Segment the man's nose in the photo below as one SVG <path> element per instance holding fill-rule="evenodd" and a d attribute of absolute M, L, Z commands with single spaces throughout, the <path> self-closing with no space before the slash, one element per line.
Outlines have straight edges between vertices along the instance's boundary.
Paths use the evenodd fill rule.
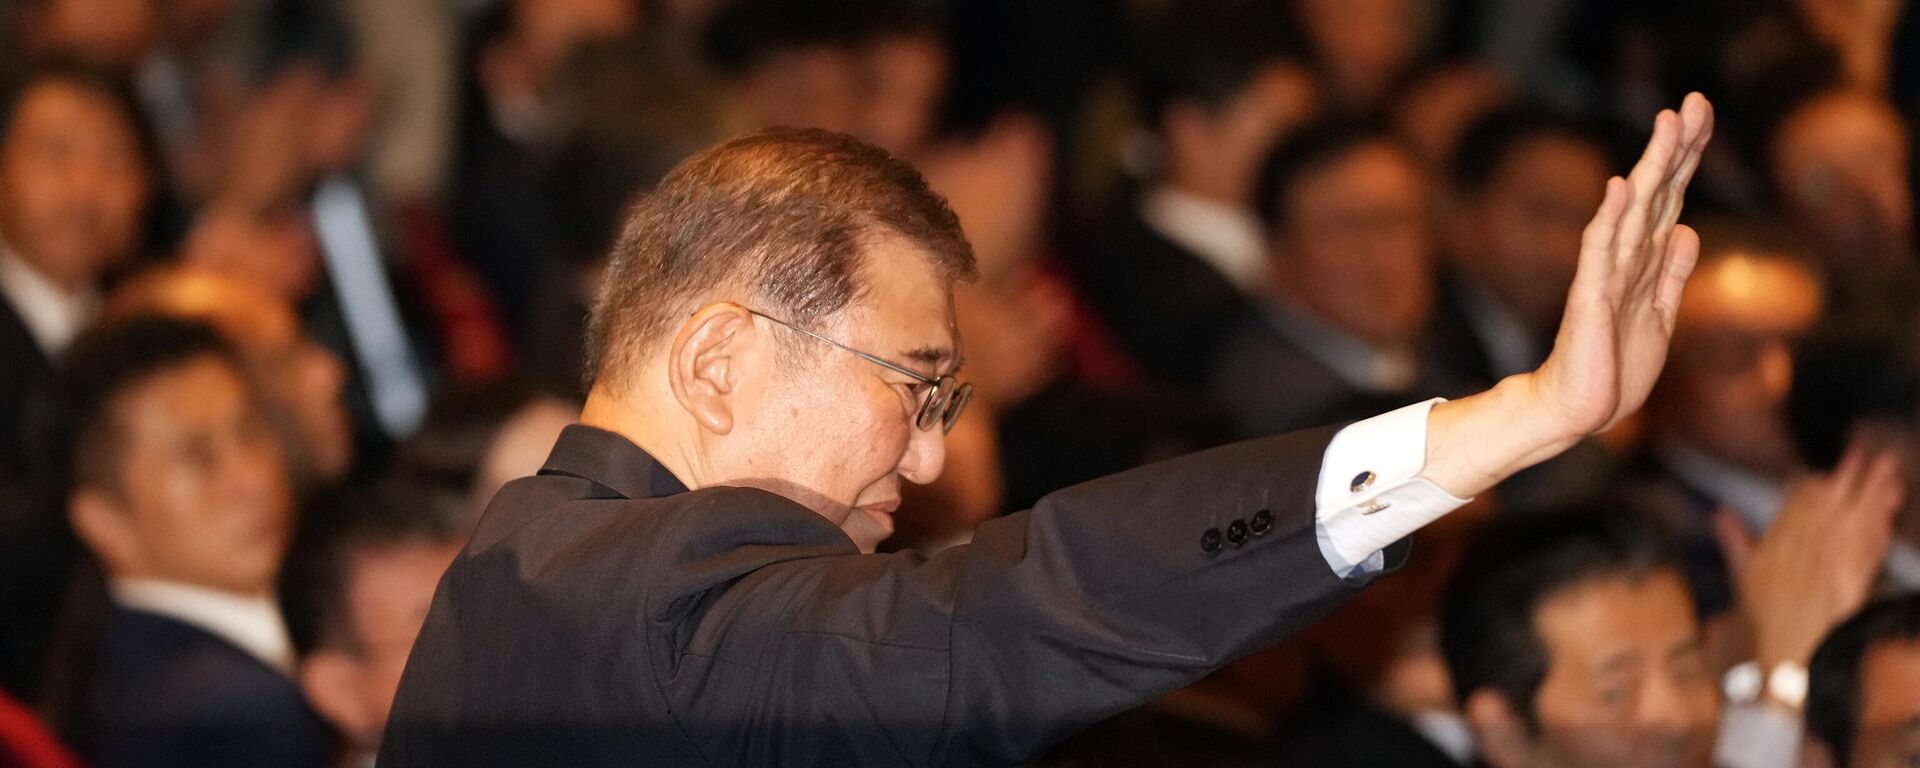
<path fill-rule="evenodd" d="M 909 482 L 923 485 L 933 482 L 942 473 L 946 451 L 946 432 L 937 423 L 932 429 L 922 429 L 913 424 L 907 448 L 898 467 L 898 473 Z"/>

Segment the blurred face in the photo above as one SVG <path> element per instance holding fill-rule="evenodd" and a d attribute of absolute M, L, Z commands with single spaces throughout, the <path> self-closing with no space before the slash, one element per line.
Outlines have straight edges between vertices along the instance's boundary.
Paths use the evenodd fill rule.
<path fill-rule="evenodd" d="M 1920 641 L 1883 642 L 1870 648 L 1862 659 L 1860 673 L 1860 711 L 1850 768 L 1909 768 L 1920 763 Z"/>
<path fill-rule="evenodd" d="M 1611 170 L 1602 149 L 1570 137 L 1542 136 L 1523 142 L 1489 180 L 1481 196 L 1465 201 L 1455 223 L 1459 227 L 1458 264 L 1469 277 L 1489 291 L 1539 333 L 1551 333 L 1557 324 L 1577 263 L 1583 229 L 1602 198 Z"/>
<path fill-rule="evenodd" d="M 1304 175 L 1288 189 L 1275 242 L 1278 289 L 1303 303 L 1325 319 L 1378 345 L 1412 344 L 1427 322 L 1433 299 L 1431 268 L 1433 246 L 1427 180 L 1405 151 L 1384 143 L 1365 146 Z"/>
<path fill-rule="evenodd" d="M 542 398 L 527 405 L 500 427 L 489 444 L 479 467 L 473 501 L 476 510 L 484 508 L 501 486 L 512 480 L 536 474 L 544 463 L 563 429 L 578 420 L 579 409 L 570 404 L 549 398 Z"/>
<path fill-rule="evenodd" d="M 377 750 L 410 651 L 428 613 L 439 579 L 460 550 L 460 546 L 417 543 L 360 553 L 352 562 L 348 601 L 356 648 L 327 650 L 325 664 L 332 666 L 323 677 L 303 673 L 303 681 L 318 709 L 346 735 L 355 747 L 368 751 Z"/>
<path fill-rule="evenodd" d="M 1324 61 L 1334 87 L 1330 96 L 1338 102 L 1363 106 L 1377 103 L 1400 78 L 1415 56 L 1417 13 L 1408 0 L 1301 0 L 1297 5 L 1303 30 Z"/>
<path fill-rule="evenodd" d="M 1659 385 L 1657 426 L 1670 436 L 1722 459 L 1761 473 L 1782 474 L 1795 466 L 1795 450 L 1783 411 L 1792 377 L 1792 345 L 1816 323 L 1824 306 L 1820 286 L 1812 275 L 1792 262 L 1757 254 L 1734 254 L 1704 263 L 1689 282 L 1680 308 L 1667 371 Z"/>
<path fill-rule="evenodd" d="M 42 11 L 32 17 L 36 39 L 44 50 L 73 53 L 90 62 L 128 72 L 138 65 L 158 31 L 158 15 L 153 0 L 50 0 Z"/>
<path fill-rule="evenodd" d="M 1824 256 L 1837 267 L 1889 267 L 1908 257 L 1911 245 L 1912 193 L 1907 180 L 1910 147 L 1906 127 L 1893 107 L 1880 98 L 1848 93 L 1837 93 L 1818 99 L 1789 116 L 1776 132 L 1770 158 L 1782 198 L 1797 221 L 1817 235 Z"/>
<path fill-rule="evenodd" d="M 126 117 L 107 98 L 58 80 L 36 84 L 24 95 L 0 146 L 0 233 L 19 256 L 71 291 L 90 287 L 109 268 L 129 256 L 137 246 L 147 201 L 148 177 L 135 134 Z"/>
<path fill-rule="evenodd" d="M 247 594 L 268 593 L 280 566 L 290 528 L 291 498 L 278 443 L 261 409 L 256 404 L 240 373 L 218 358 L 206 357 L 154 376 L 121 394 L 111 409 L 119 430 L 120 489 L 90 492 L 90 496 L 110 508 L 94 522 L 111 527 L 102 556 L 115 577 L 157 578 Z"/>
<path fill-rule="evenodd" d="M 1680 574 L 1663 570 L 1636 581 L 1617 578 L 1598 580 L 1569 590 L 1546 601 L 1535 614 L 1535 629 L 1546 650 L 1550 665 L 1534 702 L 1540 728 L 1529 746 L 1527 766 L 1563 768 L 1626 766 L 1668 768 L 1709 766 L 1719 711 L 1717 688 L 1703 656 L 1691 600 Z"/>
<path fill-rule="evenodd" d="M 761 346 L 750 380 L 736 395 L 741 409 L 734 435 L 739 440 L 735 482 L 763 487 L 807 505 L 841 527 L 863 551 L 870 551 L 891 533 L 902 481 L 924 484 L 939 476 L 944 460 L 944 435 L 940 429 L 922 430 L 913 423 L 923 398 L 922 386 L 905 376 L 761 318 L 754 318 L 755 329 L 773 343 Z M 929 377 L 951 374 L 957 369 L 957 337 L 948 283 L 916 248 L 895 238 L 870 246 L 866 298 L 814 331 L 848 346 L 898 363 Z"/>
<path fill-rule="evenodd" d="M 946 52 L 938 39 L 928 35 L 897 35 L 877 41 L 865 51 L 864 75 L 867 93 L 864 139 L 897 154 L 910 152 L 918 148 L 930 138 L 948 75 Z"/>

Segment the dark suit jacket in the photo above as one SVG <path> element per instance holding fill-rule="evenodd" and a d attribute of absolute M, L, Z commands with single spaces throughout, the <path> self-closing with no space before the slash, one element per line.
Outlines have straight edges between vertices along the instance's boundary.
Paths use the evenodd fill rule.
<path fill-rule="evenodd" d="M 1113 213 L 1092 247 L 1080 254 L 1074 271 L 1086 298 L 1109 327 L 1123 351 L 1156 380 L 1187 392 L 1198 392 L 1205 382 L 1206 364 L 1235 327 L 1257 314 L 1252 303 L 1213 267 L 1149 227 L 1138 213 L 1137 197 L 1129 196 Z"/>
<path fill-rule="evenodd" d="M 87 671 L 80 706 L 67 729 L 78 751 L 94 766 L 202 766 L 321 767 L 329 764 L 332 749 L 326 727 L 311 710 L 294 681 L 220 638 L 172 618 L 114 606 L 106 615 Z"/>
<path fill-rule="evenodd" d="M 25 418 L 30 396 L 37 383 L 48 375 L 51 369 L 51 361 L 34 339 L 15 308 L 5 298 L 0 298 L 0 478 L 22 479 L 27 472 L 26 460 L 28 453 L 24 438 Z"/>
<path fill-rule="evenodd" d="M 1335 577 L 1315 542 L 1314 489 L 1329 430 L 1228 446 L 1091 482 L 1046 496 L 1034 509 L 984 523 L 971 543 L 925 558 L 912 554 L 864 555 L 827 519 L 779 495 L 735 486 L 689 491 L 641 449 L 613 433 L 576 425 L 564 432 L 542 473 L 504 487 L 443 579 L 398 691 L 380 765 L 968 765 L 1017 763 L 1085 726 L 1192 681 L 1307 624 L 1362 585 Z M 1267 532 L 1221 548 L 1216 531 L 1237 519 Z"/>
<path fill-rule="evenodd" d="M 1230 415 L 1240 436 L 1264 436 L 1368 416 L 1431 397 L 1454 397 L 1479 389 L 1475 384 L 1446 370 L 1431 345 L 1421 349 L 1422 375 L 1403 393 L 1373 393 L 1354 387 L 1279 331 L 1267 317 L 1253 316 L 1241 321 L 1208 367 L 1207 395 Z"/>

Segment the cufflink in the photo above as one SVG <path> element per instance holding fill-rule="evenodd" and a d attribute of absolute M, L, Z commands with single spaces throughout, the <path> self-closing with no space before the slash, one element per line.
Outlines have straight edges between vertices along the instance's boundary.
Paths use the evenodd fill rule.
<path fill-rule="evenodd" d="M 1350 493 L 1360 493 L 1371 488 L 1377 479 L 1377 475 L 1371 471 L 1363 471 L 1354 477 L 1350 483 Z"/>

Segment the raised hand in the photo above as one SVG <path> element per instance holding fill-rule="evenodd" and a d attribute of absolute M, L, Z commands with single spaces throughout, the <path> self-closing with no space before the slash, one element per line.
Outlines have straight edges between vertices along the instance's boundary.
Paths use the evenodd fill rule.
<path fill-rule="evenodd" d="M 1679 111 L 1664 110 L 1656 117 L 1652 137 L 1644 154 L 1626 178 L 1610 178 L 1603 203 L 1584 233 L 1577 271 L 1553 351 L 1539 370 L 1508 378 L 1485 393 L 1437 405 L 1429 415 L 1425 477 L 1458 496 L 1473 495 L 1611 425 L 1640 408 L 1664 366 L 1684 285 L 1699 254 L 1699 240 L 1689 228 L 1678 225 L 1684 194 L 1711 134 L 1712 108 L 1703 95 L 1690 94 Z"/>
<path fill-rule="evenodd" d="M 1576 275 L 1552 354 L 1530 380 L 1541 401 L 1568 435 L 1582 436 L 1601 431 L 1640 408 L 1664 365 L 1683 288 L 1699 254 L 1699 238 L 1690 228 L 1678 225 L 1684 194 L 1711 134 L 1713 118 L 1710 103 L 1698 93 L 1689 95 L 1678 113 L 1668 110 L 1658 113 L 1647 149 L 1627 178 L 1610 179 L 1603 203 L 1585 231 Z"/>
<path fill-rule="evenodd" d="M 1754 655 L 1767 666 L 1788 661 L 1804 665 L 1827 632 L 1866 603 L 1893 536 L 1893 519 L 1904 497 L 1902 457 L 1895 451 L 1879 450 L 1855 442 L 1832 473 L 1807 477 L 1794 484 L 1774 522 L 1756 543 L 1735 514 L 1722 512 L 1715 520 L 1715 532 L 1732 573 L 1740 605 L 1753 625 Z"/>

